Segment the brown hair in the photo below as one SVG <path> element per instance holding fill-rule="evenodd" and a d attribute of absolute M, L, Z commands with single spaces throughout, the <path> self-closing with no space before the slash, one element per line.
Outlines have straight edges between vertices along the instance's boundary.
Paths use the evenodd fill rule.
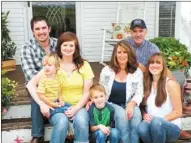
<path fill-rule="evenodd" d="M 161 75 L 158 81 L 157 86 L 157 93 L 155 101 L 155 105 L 158 107 L 159 107 L 165 102 L 167 97 L 166 90 L 166 82 L 167 72 L 167 68 L 163 55 L 160 53 L 154 53 L 149 59 L 146 66 L 146 70 L 144 74 L 144 100 L 145 104 L 148 97 L 150 94 L 152 86 L 153 78 L 153 77 L 149 70 L 149 66 L 151 63 L 160 62 L 159 59 L 162 59 L 163 71 L 162 69 Z"/>
<path fill-rule="evenodd" d="M 135 53 L 129 44 L 124 40 L 123 40 L 119 42 L 115 45 L 112 55 L 109 66 L 116 72 L 114 73 L 118 73 L 120 70 L 119 64 L 117 60 L 116 53 L 117 55 L 117 48 L 120 46 L 126 50 L 128 55 L 128 62 L 126 66 L 126 72 L 133 73 L 135 72 L 138 66 L 138 65 Z"/>
<path fill-rule="evenodd" d="M 30 22 L 31 28 L 31 29 L 33 32 L 34 24 L 35 23 L 39 21 L 45 21 L 48 27 L 50 27 L 50 24 L 47 18 L 43 16 L 35 16 L 37 17 L 33 17 Z"/>
<path fill-rule="evenodd" d="M 98 83 L 93 85 L 90 87 L 90 97 L 92 98 L 93 93 L 94 91 L 98 91 L 103 92 L 106 96 L 106 92 L 104 86 L 102 86 L 102 85 Z"/>
<path fill-rule="evenodd" d="M 77 37 L 74 33 L 70 32 L 65 32 L 61 34 L 58 39 L 56 48 L 56 52 L 58 56 L 62 59 L 61 47 L 62 43 L 72 41 L 74 41 L 75 45 L 75 51 L 73 55 L 73 61 L 76 66 L 78 70 L 79 73 L 79 69 L 83 66 L 84 60 L 81 56 L 80 53 L 80 48 L 79 43 Z"/>

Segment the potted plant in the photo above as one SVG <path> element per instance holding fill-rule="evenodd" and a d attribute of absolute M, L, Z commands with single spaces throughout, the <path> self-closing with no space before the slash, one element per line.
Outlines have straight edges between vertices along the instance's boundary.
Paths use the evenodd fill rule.
<path fill-rule="evenodd" d="M 12 41 L 9 35 L 10 32 L 8 28 L 8 23 L 7 19 L 9 14 L 9 10 L 7 13 L 2 12 L 1 15 L 1 22 L 2 26 L 1 24 L 2 31 L 1 29 L 2 35 L 1 41 L 2 39 L 1 43 L 2 53 L 1 52 L 2 64 L 2 69 L 5 69 L 9 71 L 11 70 L 15 70 L 16 68 L 16 60 L 12 58 L 15 54 L 16 50 L 16 44 L 13 42 Z"/>
<path fill-rule="evenodd" d="M 163 52 L 167 65 L 169 69 L 170 70 L 171 70 L 174 76 L 181 85 L 183 84 L 185 79 L 185 75 L 187 74 L 188 70 L 191 66 L 191 54 L 189 51 L 188 53 L 188 48 L 183 44 L 179 42 L 180 41 L 172 37 L 156 37 L 158 38 L 150 39 L 151 42 L 156 44 L 159 48 L 161 52 Z"/>
<path fill-rule="evenodd" d="M 2 108 L 1 113 L 1 114 L 3 118 L 4 113 L 5 115 L 8 110 L 11 104 L 11 102 L 15 93 L 16 90 L 15 89 L 18 83 L 17 83 L 13 80 L 11 80 L 5 76 L 6 72 L 6 70 L 2 70 L 1 75 L 1 108 L 2 106 L 1 110 Z"/>

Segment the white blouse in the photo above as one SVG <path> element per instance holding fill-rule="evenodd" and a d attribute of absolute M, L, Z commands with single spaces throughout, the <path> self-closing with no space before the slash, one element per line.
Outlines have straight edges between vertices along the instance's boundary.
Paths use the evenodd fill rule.
<path fill-rule="evenodd" d="M 128 74 L 126 78 L 126 104 L 130 101 L 135 101 L 137 104 L 138 107 L 142 101 L 143 97 L 143 75 L 142 71 L 138 68 L 137 69 L 133 74 L 129 73 Z M 114 71 L 108 66 L 107 66 L 103 68 L 100 75 L 100 79 L 99 83 L 105 87 L 107 99 L 108 100 L 111 93 L 112 86 L 116 75 Z"/>
<path fill-rule="evenodd" d="M 147 107 L 146 109 L 147 113 L 153 116 L 160 117 L 162 118 L 168 114 L 170 114 L 173 110 L 172 104 L 170 98 L 167 88 L 167 81 L 166 84 L 166 88 L 167 98 L 165 102 L 160 106 L 162 107 L 157 107 L 155 104 L 156 93 L 157 93 L 156 89 L 152 87 L 151 92 L 147 100 Z M 180 129 L 181 127 L 181 122 L 180 118 L 177 118 L 177 119 L 170 121 L 179 127 Z M 169 80 L 168 77 L 167 80 Z"/>

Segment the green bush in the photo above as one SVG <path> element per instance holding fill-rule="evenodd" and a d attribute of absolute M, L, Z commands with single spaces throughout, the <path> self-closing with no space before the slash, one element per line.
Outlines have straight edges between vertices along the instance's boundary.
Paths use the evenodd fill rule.
<path fill-rule="evenodd" d="M 10 104 L 11 106 L 11 102 L 13 98 L 13 97 L 15 94 L 15 89 L 18 83 L 14 82 L 16 81 L 11 80 L 5 76 L 6 71 L 2 71 L 1 74 L 1 106 L 7 108 L 9 108 Z"/>
<path fill-rule="evenodd" d="M 1 56 L 2 60 L 12 59 L 15 54 L 16 50 L 16 46 L 14 42 L 13 43 L 9 35 L 10 32 L 7 25 L 8 23 L 7 19 L 9 14 L 9 10 L 7 13 L 2 12 L 1 15 L 1 31 L 2 33 L 1 38 L 2 36 L 1 41 L 2 39 L 1 44 L 2 51 Z"/>
<path fill-rule="evenodd" d="M 189 51 L 188 53 L 188 48 L 183 44 L 179 42 L 180 41 L 172 37 L 156 37 L 158 38 L 150 39 L 151 42 L 156 44 L 159 48 L 161 52 L 163 52 L 168 68 L 172 71 L 177 70 L 188 70 L 191 66 L 191 54 Z"/>

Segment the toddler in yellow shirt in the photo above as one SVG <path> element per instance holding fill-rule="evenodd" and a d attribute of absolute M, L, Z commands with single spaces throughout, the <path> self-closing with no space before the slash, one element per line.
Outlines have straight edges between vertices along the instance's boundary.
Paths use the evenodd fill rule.
<path fill-rule="evenodd" d="M 43 65 L 44 73 L 43 77 L 40 79 L 37 90 L 37 93 L 42 101 L 48 105 L 54 108 L 54 110 L 50 109 L 50 117 L 57 113 L 64 113 L 71 105 L 63 102 L 61 92 L 62 94 L 62 86 L 64 81 L 64 77 L 63 73 L 59 70 L 60 66 L 60 60 L 58 56 L 54 53 L 45 56 L 42 61 Z"/>

